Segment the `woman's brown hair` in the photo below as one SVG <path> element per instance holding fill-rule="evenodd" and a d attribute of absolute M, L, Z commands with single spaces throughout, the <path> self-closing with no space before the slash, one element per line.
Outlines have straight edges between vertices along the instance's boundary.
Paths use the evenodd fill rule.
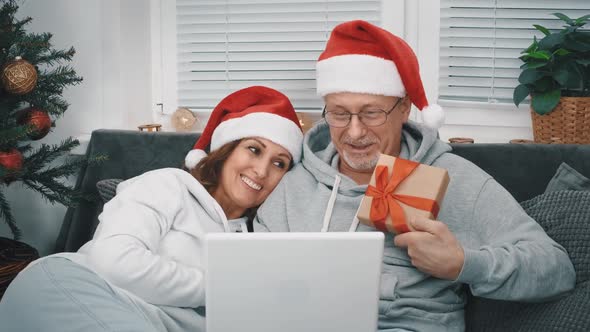
<path fill-rule="evenodd" d="M 198 163 L 190 172 L 205 188 L 211 195 L 219 184 L 221 174 L 224 163 L 242 140 L 235 140 L 224 145 L 214 151 L 209 153 L 198 162 Z"/>

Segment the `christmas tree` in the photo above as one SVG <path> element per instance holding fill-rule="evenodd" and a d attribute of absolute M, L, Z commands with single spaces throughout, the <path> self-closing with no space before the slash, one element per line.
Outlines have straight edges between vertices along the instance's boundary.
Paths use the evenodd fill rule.
<path fill-rule="evenodd" d="M 21 234 L 5 196 L 5 187 L 19 181 L 25 186 L 39 193 L 51 203 L 59 203 L 72 207 L 82 196 L 64 181 L 67 177 L 76 173 L 84 165 L 95 160 L 68 157 L 68 152 L 80 144 L 76 139 L 68 138 L 55 145 L 32 143 L 45 137 L 54 125 L 54 121 L 64 114 L 69 105 L 61 96 L 65 87 L 78 84 L 83 81 L 67 63 L 71 60 L 75 52 L 74 48 L 63 50 L 54 50 L 50 42 L 52 37 L 51 33 L 27 33 L 24 28 L 32 18 L 16 19 L 18 6 L 15 0 L 0 0 L 0 159 L 0 216 L 8 225 L 15 239 L 19 239 Z"/>

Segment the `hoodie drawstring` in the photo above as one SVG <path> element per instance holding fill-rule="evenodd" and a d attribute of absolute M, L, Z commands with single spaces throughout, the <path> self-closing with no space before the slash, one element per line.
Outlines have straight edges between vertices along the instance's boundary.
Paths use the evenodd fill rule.
<path fill-rule="evenodd" d="M 326 210 L 323 221 L 323 226 L 320 232 L 327 232 L 330 224 L 332 213 L 338 191 L 339 185 L 341 181 L 341 177 L 339 175 L 335 175 L 335 179 L 332 190 L 330 198 L 328 202 Z M 358 226 L 359 221 L 355 214 L 353 221 L 349 229 L 349 232 L 355 232 Z M 360 205 L 359 208 L 360 210 Z M 357 212 L 358 214 L 358 209 Z"/>
<path fill-rule="evenodd" d="M 227 219 L 228 218 L 224 218 L 222 219 L 224 230 L 225 234 L 226 233 L 231 231 L 231 226 L 230 228 L 229 223 Z"/>
<path fill-rule="evenodd" d="M 212 204 L 212 205 L 214 209 L 217 213 L 222 222 L 224 230 L 225 233 L 230 232 L 231 232 L 231 228 L 228 221 L 226 216 L 225 213 L 221 207 L 216 201 L 215 203 L 217 204 Z"/>
<path fill-rule="evenodd" d="M 340 175 L 336 175 L 332 191 L 327 206 L 323 221 L 323 228 L 322 226 L 321 232 L 327 232 L 330 222 L 338 190 L 341 179 Z"/>

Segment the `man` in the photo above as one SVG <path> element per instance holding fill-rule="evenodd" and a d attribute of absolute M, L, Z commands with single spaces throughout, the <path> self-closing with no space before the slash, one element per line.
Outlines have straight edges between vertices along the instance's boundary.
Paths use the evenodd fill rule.
<path fill-rule="evenodd" d="M 386 233 L 379 305 L 379 330 L 390 331 L 464 331 L 464 284 L 468 285 L 474 295 L 496 299 L 535 301 L 553 297 L 573 288 L 575 280 L 573 267 L 564 249 L 548 237 L 540 226 L 525 213 L 511 195 L 492 178 L 472 163 L 450 153 L 451 147 L 438 139 L 436 128 L 442 124 L 442 110 L 436 105 L 428 105 L 420 79 L 417 60 L 411 48 L 401 39 L 384 30 L 363 21 L 353 21 L 336 26 L 317 64 L 317 91 L 325 100 L 324 119 L 307 133 L 304 142 L 302 163 L 289 172 L 260 209 L 254 224 L 255 231 L 294 231 L 307 232 L 330 231 L 376 231 L 367 225 L 357 225 L 355 216 L 380 153 L 401 157 L 448 170 L 451 180 L 437 220 L 424 219 L 410 220 L 415 231 L 395 236 Z M 426 127 L 408 120 L 412 103 L 425 114 Z"/>

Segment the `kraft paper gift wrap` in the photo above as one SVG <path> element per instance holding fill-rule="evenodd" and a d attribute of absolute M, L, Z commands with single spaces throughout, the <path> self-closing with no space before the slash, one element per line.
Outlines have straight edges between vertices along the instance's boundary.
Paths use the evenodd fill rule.
<path fill-rule="evenodd" d="M 381 154 L 374 172 L 371 178 L 367 192 L 361 203 L 357 216 L 360 222 L 384 231 L 400 234 L 413 230 L 409 224 L 410 218 L 417 217 L 436 219 L 439 210 L 450 179 L 445 169 L 434 167 L 403 159 Z"/>

